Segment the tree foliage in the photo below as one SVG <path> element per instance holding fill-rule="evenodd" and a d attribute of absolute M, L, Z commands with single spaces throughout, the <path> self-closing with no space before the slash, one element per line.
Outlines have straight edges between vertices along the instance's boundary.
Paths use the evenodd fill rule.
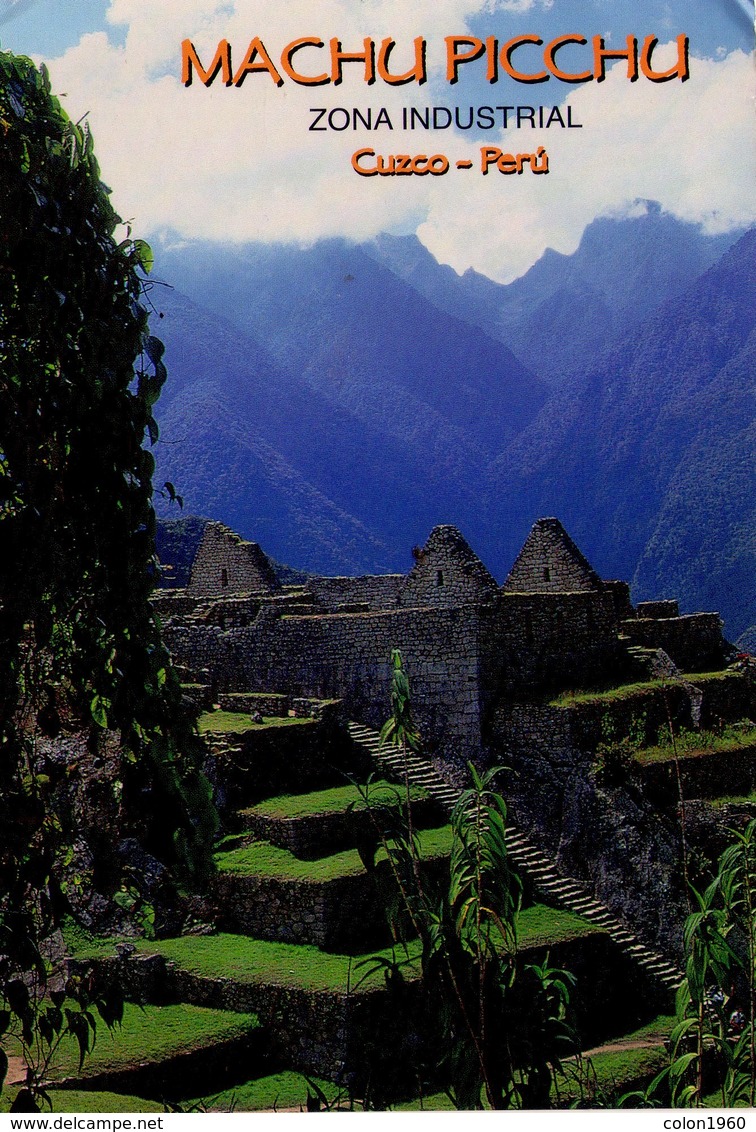
<path fill-rule="evenodd" d="M 52 803 L 51 782 L 38 756 L 36 738 L 76 726 L 88 730 L 90 751 L 95 755 L 106 731 L 119 735 L 122 760 L 118 788 L 139 801 L 139 826 L 149 852 L 172 866 L 185 881 L 197 880 L 206 868 L 214 821 L 208 786 L 199 770 L 199 746 L 148 599 L 157 579 L 151 479 L 155 463 L 146 443 L 158 439 L 152 410 L 166 376 L 161 342 L 149 334 L 144 275 L 151 265 L 151 253 L 144 241 L 116 238 L 119 221 L 101 179 L 88 127 L 71 121 L 51 92 L 47 75 L 28 60 L 0 52 L 0 612 L 0 986 L 11 1014 L 17 1014 L 8 988 L 33 969 L 42 980 L 50 968 L 39 949 L 66 907 L 59 876 L 74 836 Z"/>

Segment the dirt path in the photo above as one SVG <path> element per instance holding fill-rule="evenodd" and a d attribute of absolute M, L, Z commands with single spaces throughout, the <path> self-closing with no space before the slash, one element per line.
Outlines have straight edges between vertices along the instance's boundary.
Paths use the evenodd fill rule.
<path fill-rule="evenodd" d="M 615 1042 L 602 1045 L 586 1051 L 582 1051 L 582 1057 L 584 1058 L 603 1053 L 614 1053 L 637 1049 L 652 1048 L 658 1048 L 663 1045 L 664 1037 L 660 1035 L 656 1037 L 651 1036 L 644 1039 L 624 1040 L 619 1040 Z"/>

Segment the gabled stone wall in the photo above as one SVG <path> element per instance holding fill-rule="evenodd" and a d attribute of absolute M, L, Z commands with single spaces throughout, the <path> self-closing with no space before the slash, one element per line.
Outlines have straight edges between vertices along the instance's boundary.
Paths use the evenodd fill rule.
<path fill-rule="evenodd" d="M 553 517 L 536 520 L 506 580 L 503 589 L 508 592 L 548 593 L 601 590 L 604 584 L 558 520 Z"/>
<path fill-rule="evenodd" d="M 486 602 L 494 598 L 499 590 L 496 581 L 472 550 L 456 527 L 447 525 L 434 528 L 424 547 L 417 552 L 415 565 L 406 577 L 399 593 L 399 604 L 404 607 L 448 607 Z"/>
<path fill-rule="evenodd" d="M 189 584 L 186 592 L 191 597 L 227 596 L 248 592 L 271 592 L 280 588 L 276 575 L 267 557 L 256 543 L 245 541 L 220 523 L 212 522 L 207 524 L 193 565 Z"/>

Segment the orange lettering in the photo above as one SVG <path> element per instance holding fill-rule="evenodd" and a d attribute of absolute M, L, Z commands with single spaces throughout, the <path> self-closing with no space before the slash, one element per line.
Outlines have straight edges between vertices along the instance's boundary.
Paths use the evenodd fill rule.
<path fill-rule="evenodd" d="M 292 63 L 292 58 L 295 53 L 305 46 L 321 48 L 325 45 L 322 40 L 315 37 L 302 37 L 287 45 L 284 49 L 281 56 L 281 66 L 286 75 L 295 82 L 301 85 L 321 85 L 326 84 L 330 81 L 327 73 L 323 73 L 317 76 L 305 76 L 295 70 Z"/>
<path fill-rule="evenodd" d="M 531 43 L 538 46 L 542 45 L 543 40 L 535 35 L 523 35 L 510 40 L 502 47 L 500 56 L 501 64 L 508 75 L 518 82 L 529 83 L 540 83 L 548 80 L 549 76 L 546 70 L 535 75 L 529 75 L 516 71 L 511 62 L 511 56 L 516 49 L 523 44 Z"/>
<path fill-rule="evenodd" d="M 557 38 L 548 45 L 544 52 L 544 60 L 547 67 L 556 78 L 564 82 L 573 83 L 586 82 L 593 78 L 592 72 L 588 71 L 575 74 L 562 71 L 556 64 L 555 57 L 558 50 L 567 43 L 575 43 L 586 46 L 587 40 L 578 34 L 568 34 Z"/>
<path fill-rule="evenodd" d="M 642 74 L 652 82 L 664 82 L 679 77 L 680 81 L 685 82 L 689 77 L 689 38 L 685 35 L 678 35 L 677 40 L 677 63 L 671 68 L 663 72 L 657 72 L 652 69 L 651 58 L 658 41 L 656 37 L 650 36 L 646 37 L 641 52 L 640 66 Z"/>
<path fill-rule="evenodd" d="M 388 69 L 389 57 L 395 46 L 395 40 L 387 38 L 382 41 L 379 50 L 377 63 L 378 75 L 381 80 L 391 85 L 401 85 L 414 81 L 423 84 L 427 81 L 426 66 L 426 40 L 422 37 L 418 37 L 414 40 L 415 58 L 414 67 L 400 75 L 392 75 Z"/>
<path fill-rule="evenodd" d="M 364 62 L 365 66 L 364 75 L 364 82 L 369 85 L 375 83 L 374 41 L 368 37 L 363 40 L 364 47 L 361 52 L 352 53 L 344 52 L 340 41 L 336 38 L 330 39 L 331 61 L 331 80 L 335 86 L 342 83 L 342 62 Z"/>
<path fill-rule="evenodd" d="M 627 73 L 627 78 L 632 81 L 636 81 L 638 76 L 637 39 L 633 36 L 627 36 L 627 46 L 625 50 L 614 50 L 606 48 L 604 39 L 600 36 L 593 36 L 594 65 L 594 76 L 597 82 L 603 82 L 606 76 L 605 71 L 605 60 L 626 58 L 628 62 Z"/>
<path fill-rule="evenodd" d="M 282 86 L 284 81 L 275 67 L 265 47 L 259 37 L 255 37 L 250 43 L 243 61 L 234 77 L 234 85 L 240 87 L 248 73 L 267 72 L 277 86 Z M 254 60 L 259 56 L 259 62 Z"/>
<path fill-rule="evenodd" d="M 459 65 L 479 58 L 485 52 L 485 45 L 483 41 L 475 37 L 446 37 L 445 41 L 447 49 L 447 64 L 446 79 L 451 84 L 456 84 L 458 80 L 458 71 Z M 459 52 L 458 47 L 468 45 L 471 49 L 466 52 Z"/>

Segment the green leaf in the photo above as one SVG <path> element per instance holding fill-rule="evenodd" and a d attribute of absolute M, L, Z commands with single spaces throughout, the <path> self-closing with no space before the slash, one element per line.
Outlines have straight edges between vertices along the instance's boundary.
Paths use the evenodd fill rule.
<path fill-rule="evenodd" d="M 146 241 L 140 239 L 133 241 L 132 247 L 134 255 L 139 265 L 146 274 L 150 274 L 154 266 L 154 255 L 150 246 Z"/>

